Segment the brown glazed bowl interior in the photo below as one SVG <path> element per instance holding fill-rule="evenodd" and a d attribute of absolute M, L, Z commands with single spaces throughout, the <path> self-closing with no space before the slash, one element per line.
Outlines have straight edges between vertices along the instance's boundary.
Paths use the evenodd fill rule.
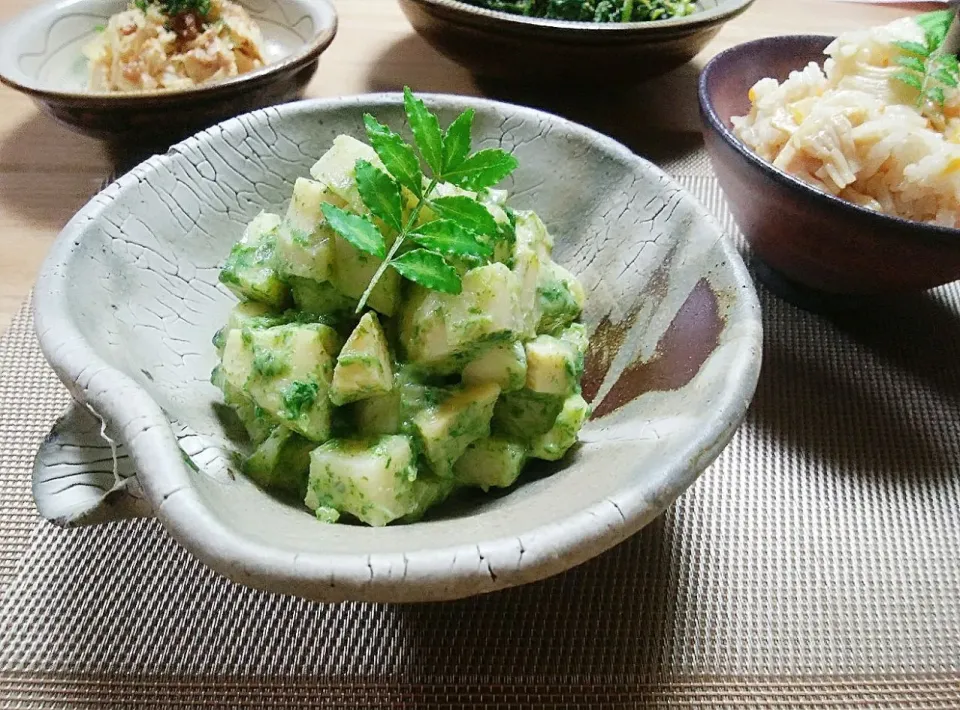
<path fill-rule="evenodd" d="M 455 0 L 399 0 L 400 6 L 415 30 L 439 51 L 479 76 L 516 82 L 561 84 L 572 82 L 606 85 L 627 85 L 664 73 L 691 60 L 719 31 L 724 23 L 745 11 L 755 0 L 700 0 L 698 12 L 686 17 L 651 22 L 595 23 L 542 19 L 489 10 Z"/>
<path fill-rule="evenodd" d="M 823 63 L 823 51 L 833 38 L 825 36 L 781 36 L 744 43 L 717 55 L 702 71 L 699 82 L 699 99 L 707 149 L 733 215 L 762 267 L 763 275 L 776 280 L 780 291 L 805 289 L 827 295 L 862 296 L 922 291 L 960 278 L 960 230 L 912 221 L 877 213 L 816 189 L 778 169 L 752 152 L 732 134 L 730 117 L 750 113 L 749 90 L 760 78 L 771 77 L 781 81 L 810 62 Z"/>

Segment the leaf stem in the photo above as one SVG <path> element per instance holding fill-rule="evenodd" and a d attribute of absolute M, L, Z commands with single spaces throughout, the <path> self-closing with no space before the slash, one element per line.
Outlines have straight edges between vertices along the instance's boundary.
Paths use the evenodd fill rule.
<path fill-rule="evenodd" d="M 394 242 L 383 261 L 377 270 L 360 298 L 355 312 L 359 314 L 365 306 L 373 290 L 388 267 L 391 261 L 413 227 L 427 199 L 438 184 L 438 179 L 434 177 L 412 211 L 406 223 Z"/>

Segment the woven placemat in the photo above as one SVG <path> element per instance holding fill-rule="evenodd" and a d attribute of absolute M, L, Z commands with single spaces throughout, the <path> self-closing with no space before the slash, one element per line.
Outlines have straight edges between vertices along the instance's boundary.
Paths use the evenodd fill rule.
<path fill-rule="evenodd" d="M 32 506 L 29 475 L 34 450 L 69 399 L 37 350 L 27 305 L 0 341 L 0 696 L 2 707 L 310 708 L 826 707 L 959 708 L 960 693 L 960 286 L 954 285 L 841 319 L 811 315 L 761 292 L 766 332 L 764 367 L 756 398 L 745 424 L 718 460 L 666 514 L 621 546 L 566 574 L 525 587 L 460 602 L 400 607 L 365 604 L 324 605 L 248 590 L 214 575 L 169 539 L 155 521 L 143 520 L 65 531 L 39 520 Z M 668 168 L 735 232 L 702 152 L 678 156 Z"/>

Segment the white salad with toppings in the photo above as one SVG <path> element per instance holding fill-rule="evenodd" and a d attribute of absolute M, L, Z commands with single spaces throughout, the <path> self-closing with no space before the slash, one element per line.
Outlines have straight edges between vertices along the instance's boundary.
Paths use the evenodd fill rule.
<path fill-rule="evenodd" d="M 510 209 L 505 191 L 492 189 L 518 166 L 514 156 L 496 148 L 471 152 L 472 109 L 463 113 L 443 132 L 436 117 L 407 89 L 404 104 L 417 149 L 369 114 L 363 117 L 370 145 L 341 134 L 305 177 L 297 179 L 285 216 L 262 212 L 248 226 L 223 265 L 220 281 L 241 299 L 214 340 L 220 359 L 212 378 L 248 433 L 254 449 L 243 461 L 243 472 L 265 489 L 301 499 L 323 522 L 357 521 L 374 526 L 414 521 L 460 487 L 507 488 L 515 483 L 529 459 L 559 460 L 575 443 L 591 409 L 579 393 L 588 336 L 579 321 L 585 293 L 577 278 L 551 258 L 553 239 L 536 213 Z"/>

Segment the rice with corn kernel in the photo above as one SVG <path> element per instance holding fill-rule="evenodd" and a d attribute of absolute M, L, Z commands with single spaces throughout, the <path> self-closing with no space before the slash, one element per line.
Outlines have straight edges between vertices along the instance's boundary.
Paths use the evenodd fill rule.
<path fill-rule="evenodd" d="M 779 168 L 827 192 L 864 207 L 914 220 L 960 228 L 960 91 L 946 86 L 943 106 L 921 105 L 917 89 L 893 77 L 902 70 L 897 61 L 907 53 L 894 42 L 924 42 L 924 30 L 908 17 L 885 26 L 843 34 L 827 47 L 823 69 L 813 62 L 781 83 L 768 77 L 759 81 L 750 90 L 751 111 L 747 116 L 731 118 L 736 136 L 763 158 Z"/>

